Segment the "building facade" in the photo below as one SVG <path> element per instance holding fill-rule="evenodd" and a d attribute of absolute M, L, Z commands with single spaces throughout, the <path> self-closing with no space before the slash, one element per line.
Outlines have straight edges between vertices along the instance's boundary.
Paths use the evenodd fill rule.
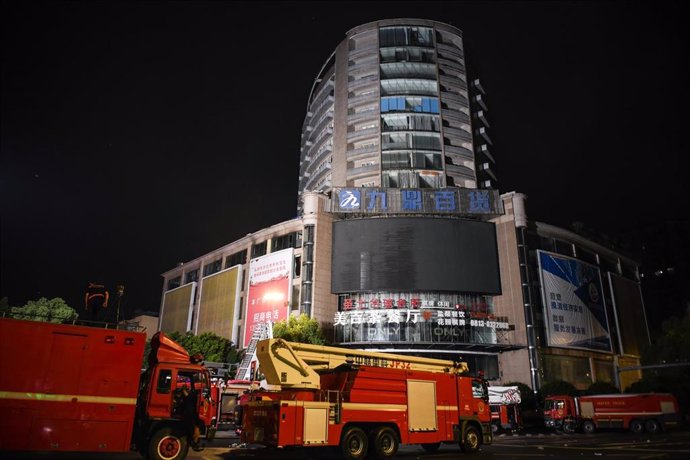
<path fill-rule="evenodd" d="M 544 382 L 563 379 L 584 387 L 597 380 L 619 383 L 616 368 L 637 363 L 646 327 L 636 262 L 566 230 L 527 220 L 524 196 L 518 193 L 498 194 L 488 131 L 485 94 L 478 80 L 467 77 L 461 30 L 439 22 L 415 19 L 392 19 L 366 24 L 350 30 L 320 70 L 310 94 L 302 132 L 298 194 L 299 217 L 256 232 L 164 273 L 160 328 L 166 331 L 214 332 L 245 348 L 257 325 L 302 313 L 318 320 L 330 341 L 341 346 L 465 360 L 474 372 L 496 382 L 522 381 L 537 391 Z"/>
<path fill-rule="evenodd" d="M 565 229 L 528 219 L 525 195 L 513 192 L 502 195 L 504 215 L 495 218 L 503 293 L 493 298 L 496 314 L 508 316 L 515 327 L 504 338 L 520 348 L 499 355 L 500 381 L 504 383 L 515 381 L 527 383 L 534 389 L 539 389 L 543 383 L 562 380 L 572 383 L 579 389 L 585 389 L 595 381 L 610 382 L 622 390 L 641 378 L 640 370 L 618 370 L 638 366 L 641 349 L 651 342 L 641 289 L 638 263 L 626 255 Z"/>
<path fill-rule="evenodd" d="M 462 34 L 459 29 L 439 22 L 416 19 L 391 19 L 366 24 L 350 30 L 325 63 L 314 82 L 302 131 L 298 196 L 305 191 L 331 192 L 332 187 L 443 188 L 447 187 L 476 188 L 494 188 L 495 184 L 485 101 L 483 89 L 478 79 L 470 80 L 466 70 Z"/>

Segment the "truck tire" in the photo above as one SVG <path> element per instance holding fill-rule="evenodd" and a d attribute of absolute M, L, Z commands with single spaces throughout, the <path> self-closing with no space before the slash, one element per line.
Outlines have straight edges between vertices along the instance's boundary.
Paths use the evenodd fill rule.
<path fill-rule="evenodd" d="M 180 460 L 185 458 L 188 452 L 189 446 L 187 437 L 182 431 L 169 426 L 165 426 L 157 430 L 150 439 L 148 444 L 147 457 L 148 460 Z"/>
<path fill-rule="evenodd" d="M 399 447 L 399 440 L 396 432 L 391 427 L 383 426 L 376 429 L 373 434 L 372 440 L 375 456 L 379 459 L 388 459 L 395 456 Z"/>
<path fill-rule="evenodd" d="M 583 432 L 587 434 L 591 434 L 595 432 L 596 430 L 596 426 L 591 420 L 587 420 L 583 422 L 582 427 Z"/>
<path fill-rule="evenodd" d="M 351 427 L 345 431 L 342 437 L 341 446 L 341 452 L 346 460 L 360 460 L 366 457 L 368 449 L 368 441 L 366 433 L 361 429 L 357 427 Z"/>
<path fill-rule="evenodd" d="M 577 425 L 576 421 L 572 420 L 567 420 L 565 421 L 564 421 L 562 426 L 564 434 L 565 433 L 570 434 L 574 434 L 577 430 Z"/>
<path fill-rule="evenodd" d="M 635 434 L 639 434 L 643 432 L 644 430 L 644 426 L 642 422 L 642 421 L 636 419 L 630 422 L 630 426 L 629 427 L 631 432 Z"/>
<path fill-rule="evenodd" d="M 466 453 L 473 453 L 478 451 L 481 443 L 481 438 L 477 430 L 474 426 L 468 426 L 465 430 L 463 436 L 460 446 L 461 450 Z"/>
<path fill-rule="evenodd" d="M 435 452 L 440 448 L 441 442 L 436 442 L 438 443 L 431 443 L 421 444 L 421 447 L 427 452 L 431 452 L 429 453 Z"/>
<path fill-rule="evenodd" d="M 649 419 L 645 421 L 645 430 L 649 433 L 657 433 L 661 431 L 661 426 L 659 422 L 655 419 Z"/>

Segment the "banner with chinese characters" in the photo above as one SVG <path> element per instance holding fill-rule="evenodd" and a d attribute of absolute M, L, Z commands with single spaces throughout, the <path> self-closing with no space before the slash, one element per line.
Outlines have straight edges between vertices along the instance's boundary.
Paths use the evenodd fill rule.
<path fill-rule="evenodd" d="M 440 189 L 410 189 L 388 188 L 336 188 L 332 189 L 331 202 L 331 212 L 342 213 L 376 214 L 387 213 L 411 213 L 467 215 L 498 215 L 502 214 L 498 190 L 482 189 L 470 189 L 451 187 Z"/>
<path fill-rule="evenodd" d="M 611 336 L 606 311 L 603 287 L 599 268 L 573 258 L 543 251 L 537 251 L 540 275 L 541 279 L 546 331 L 549 346 L 612 352 Z"/>
<path fill-rule="evenodd" d="M 243 344 L 245 348 L 250 344 L 252 334 L 256 325 L 270 321 L 275 322 L 287 320 L 291 296 L 293 249 L 290 248 L 250 260 L 249 267 L 249 282 Z"/>

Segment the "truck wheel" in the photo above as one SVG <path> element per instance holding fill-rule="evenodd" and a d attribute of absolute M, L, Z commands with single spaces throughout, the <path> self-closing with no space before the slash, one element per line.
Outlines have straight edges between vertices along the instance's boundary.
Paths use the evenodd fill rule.
<path fill-rule="evenodd" d="M 148 454 L 147 458 L 150 460 L 180 460 L 186 457 L 189 447 L 187 437 L 178 430 L 171 427 L 163 427 L 156 431 L 150 439 L 148 447 Z"/>
<path fill-rule="evenodd" d="M 462 442 L 460 443 L 460 447 L 463 452 L 469 453 L 473 453 L 479 451 L 480 441 L 480 437 L 475 427 L 469 425 L 466 429 L 464 433 Z"/>
<path fill-rule="evenodd" d="M 373 446 L 375 451 L 376 457 L 380 459 L 386 459 L 394 457 L 398 451 L 399 443 L 397 433 L 392 428 L 385 426 L 376 429 L 372 438 Z"/>
<path fill-rule="evenodd" d="M 436 452 L 440 447 L 440 442 L 436 442 L 438 443 L 431 443 L 421 444 L 421 447 L 427 452 Z"/>
<path fill-rule="evenodd" d="M 638 434 L 643 433 L 644 429 L 643 423 L 639 420 L 634 420 L 630 422 L 630 431 L 633 433 Z"/>
<path fill-rule="evenodd" d="M 657 420 L 653 419 L 649 419 L 645 421 L 645 428 L 647 432 L 652 433 L 657 433 L 662 430 L 661 429 L 661 425 Z"/>
<path fill-rule="evenodd" d="M 583 422 L 582 427 L 583 432 L 587 434 L 591 434 L 595 432 L 596 428 L 595 424 L 591 421 L 587 420 L 588 421 Z"/>
<path fill-rule="evenodd" d="M 341 451 L 346 460 L 360 460 L 365 458 L 368 448 L 368 440 L 365 432 L 361 429 L 357 427 L 352 427 L 347 430 L 342 437 L 341 446 Z"/>

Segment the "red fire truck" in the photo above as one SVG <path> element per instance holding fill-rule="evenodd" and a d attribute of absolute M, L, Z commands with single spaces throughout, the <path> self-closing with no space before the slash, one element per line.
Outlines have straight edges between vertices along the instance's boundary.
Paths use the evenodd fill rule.
<path fill-rule="evenodd" d="M 463 451 L 473 452 L 492 441 L 487 389 L 483 380 L 469 376 L 466 363 L 409 356 L 287 342 L 281 339 L 269 339 L 258 342 L 257 353 L 260 369 L 272 391 L 254 391 L 251 400 L 244 405 L 242 441 L 274 447 L 303 446 L 337 446 L 346 459 L 362 460 L 370 450 L 379 458 L 389 458 L 395 455 L 400 444 L 418 444 L 428 451 L 435 451 L 443 443 L 458 443 Z"/>
<path fill-rule="evenodd" d="M 180 460 L 186 457 L 190 443 L 199 448 L 193 441 L 215 423 L 213 406 L 209 400 L 210 375 L 208 371 L 179 345 L 160 332 L 152 338 L 148 369 L 141 374 L 146 335 L 138 332 L 0 318 L 0 444 L 0 451 L 51 451 L 125 452 L 134 448 L 150 459 Z"/>
<path fill-rule="evenodd" d="M 522 428 L 522 418 L 520 410 L 521 396 L 518 386 L 489 386 L 488 389 L 492 423 L 492 431 L 496 433 L 501 430 L 514 431 L 518 430 Z"/>
<path fill-rule="evenodd" d="M 654 433 L 671 426 L 677 425 L 680 420 L 680 414 L 678 402 L 672 394 L 651 394 L 616 394 L 575 397 L 564 395 L 550 396 L 545 399 L 544 419 L 546 427 L 561 428 L 567 432 L 573 432 L 580 429 L 586 433 L 591 433 L 598 429 L 605 428 L 617 428 L 628 429 L 635 433 L 647 432 Z"/>

